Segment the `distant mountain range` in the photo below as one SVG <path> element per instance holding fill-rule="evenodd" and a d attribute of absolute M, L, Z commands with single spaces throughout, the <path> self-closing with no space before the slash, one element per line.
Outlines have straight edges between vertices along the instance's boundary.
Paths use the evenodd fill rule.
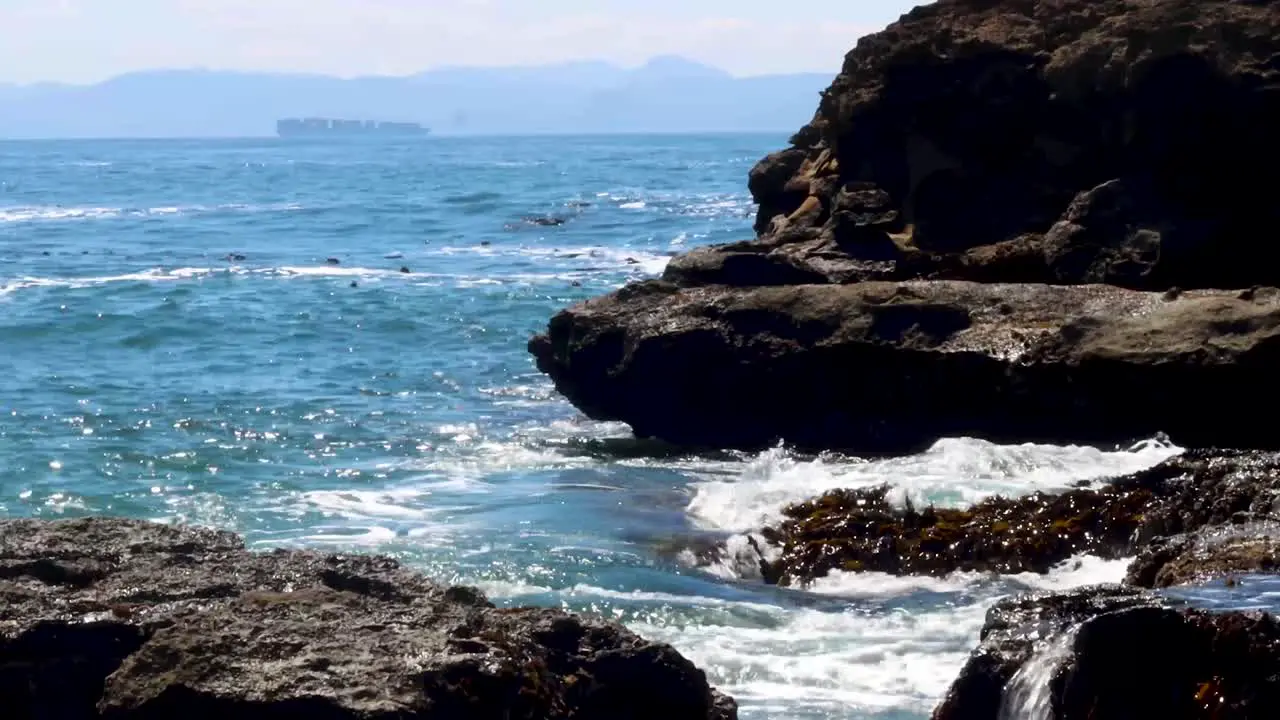
<path fill-rule="evenodd" d="M 624 68 L 604 62 L 576 62 L 546 66 L 493 68 L 445 67 L 410 76 L 344 79 L 315 75 L 252 73 L 199 70 L 168 70 L 131 73 L 94 85 L 37 84 L 21 86 L 0 84 L 0 138 L 147 137 L 240 137 L 273 135 L 277 118 L 307 116 L 420 122 L 439 134 L 522 134 L 625 132 L 791 131 L 809 120 L 833 74 L 796 74 L 737 78 L 724 71 L 677 57 L 659 57 L 638 68 Z"/>

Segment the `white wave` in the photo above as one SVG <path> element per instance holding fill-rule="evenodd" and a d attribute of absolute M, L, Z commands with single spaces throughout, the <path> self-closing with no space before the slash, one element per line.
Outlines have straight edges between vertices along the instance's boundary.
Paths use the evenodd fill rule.
<path fill-rule="evenodd" d="M 485 245 L 450 246 L 434 249 L 426 254 L 450 256 L 468 254 L 487 256 L 521 257 L 534 259 L 539 262 L 552 261 L 559 263 L 566 261 L 577 261 L 592 268 L 633 269 L 651 275 L 660 275 L 671 259 L 671 255 L 636 248 L 598 246 L 572 246 L 552 248 L 522 245 L 503 246 Z M 573 275 L 563 272 L 550 274 L 517 274 L 505 273 L 501 279 L 556 280 L 573 279 Z"/>
<path fill-rule="evenodd" d="M 987 579 L 982 573 L 954 573 L 945 577 L 915 576 L 896 576 L 884 573 L 860 573 L 836 571 L 809 584 L 806 590 L 820 594 L 847 598 L 878 599 L 898 597 L 920 592 L 943 593 L 960 593 Z"/>
<path fill-rule="evenodd" d="M 37 288 L 68 288 L 77 289 L 98 286 L 111 283 L 126 282 L 170 282 L 203 277 L 218 272 L 230 272 L 226 269 L 220 270 L 195 267 L 184 267 L 171 269 L 155 268 L 137 272 L 112 275 L 63 278 L 45 278 L 26 276 L 18 278 L 0 286 L 0 295 L 24 289 Z"/>
<path fill-rule="evenodd" d="M 419 273 L 406 273 L 390 269 L 355 267 L 344 267 L 333 265 L 307 266 L 287 266 L 276 268 L 246 268 L 237 264 L 220 268 L 198 267 L 163 268 L 157 267 L 135 272 L 98 276 L 48 278 L 25 276 L 13 279 L 0 286 L 0 295 L 31 288 L 59 288 L 80 289 L 121 282 L 171 282 L 187 280 L 197 280 L 220 275 L 274 277 L 288 278 L 297 277 L 321 277 L 354 278 L 369 280 L 443 278 L 452 277 Z"/>
<path fill-rule="evenodd" d="M 260 273 L 268 273 L 284 276 L 325 277 L 371 279 L 441 277 L 447 277 L 438 275 L 419 273 L 403 273 L 396 269 L 349 266 L 328 264 L 313 266 L 284 266 L 276 269 L 256 271 Z"/>
<path fill-rule="evenodd" d="M 91 206 L 14 206 L 0 208 L 0 223 L 19 223 L 41 221 L 61 221 L 148 217 L 215 212 L 240 212 L 244 213 L 283 212 L 299 210 L 303 207 L 295 203 L 282 203 L 257 205 L 236 203 L 216 205 L 161 206 L 142 208 Z"/>
<path fill-rule="evenodd" d="M 327 517 L 333 517 L 363 520 L 374 519 L 409 520 L 426 520 L 440 512 L 442 508 L 425 505 L 422 501 L 430 492 L 423 488 L 409 488 L 374 490 L 322 490 L 303 492 L 297 497 L 301 504 L 310 506 Z"/>
<path fill-rule="evenodd" d="M 778 622 L 765 627 L 739 627 L 713 623 L 681 624 L 652 620 L 629 625 L 644 636 L 669 642 L 709 672 L 714 683 L 748 705 L 746 716 L 822 716 L 835 712 L 841 717 L 889 710 L 928 713 L 942 697 L 975 646 L 988 608 L 1003 596 L 1028 589 L 1062 589 L 1118 580 L 1126 563 L 1083 556 L 1063 563 L 1044 576 L 997 577 L 980 573 L 958 573 L 945 578 L 898 578 L 876 573 L 837 573 L 812 585 L 811 592 L 849 599 L 853 603 L 842 612 L 772 608 Z M 920 592 L 948 594 L 953 600 L 914 608 L 909 604 L 877 611 L 862 603 L 903 599 Z"/>
<path fill-rule="evenodd" d="M 1063 562 L 1044 575 L 1030 573 L 1008 576 L 971 572 L 940 577 L 898 577 L 880 573 L 835 572 L 810 584 L 804 591 L 851 603 L 843 613 L 789 608 L 776 626 L 743 628 L 712 623 L 670 624 L 653 620 L 631 626 L 646 636 L 670 642 L 707 671 L 715 683 L 744 703 L 743 717 L 844 717 L 885 712 L 928 713 L 942 697 L 975 646 L 988 608 L 1002 596 L 1034 590 L 1057 590 L 1122 580 L 1129 561 L 1082 556 Z M 1066 488 L 1079 480 L 1134 473 L 1181 451 L 1163 442 L 1147 441 L 1125 451 L 1108 452 L 1086 447 L 1002 446 L 975 440 L 945 440 L 915 457 L 870 461 L 829 458 L 803 461 L 780 449 L 762 453 L 744 466 L 727 463 L 694 463 L 684 468 L 700 477 L 687 510 L 693 522 L 703 528 L 734 531 L 720 560 L 707 570 L 726 579 L 757 579 L 760 551 L 771 557 L 778 550 L 744 534 L 778 519 L 783 506 L 835 489 L 892 483 L 921 504 L 964 505 L 998 494 L 1013 495 Z M 913 607 L 913 596 L 948 596 L 950 601 L 922 600 Z M 895 609 L 871 609 L 885 602 Z"/>
<path fill-rule="evenodd" d="M 695 523 L 703 528 L 743 532 L 754 530 L 780 519 L 783 507 L 836 489 L 867 487 L 888 483 L 908 494 L 917 505 L 964 506 L 998 495 L 1021 495 L 1036 491 L 1063 490 L 1078 481 L 1126 474 L 1148 468 L 1181 452 L 1180 448 L 1155 440 L 1141 443 L 1127 450 L 1110 452 L 1088 447 L 1031 445 L 1003 446 L 980 440 L 956 439 L 939 441 L 927 452 L 910 457 L 871 461 L 825 459 L 799 460 L 779 448 L 760 454 L 734 477 L 732 468 L 713 468 L 714 472 L 703 472 L 688 510 Z"/>
<path fill-rule="evenodd" d="M 774 621 L 745 627 L 710 623 L 665 622 L 659 619 L 629 625 L 647 638 L 668 642 L 709 673 L 710 681 L 751 708 L 750 717 L 813 716 L 825 710 L 843 717 L 891 709 L 927 713 L 946 690 L 974 646 L 985 617 L 985 608 L 977 604 L 938 611 L 892 611 L 873 613 L 854 607 L 841 612 L 824 612 L 810 609 L 772 610 Z"/>
<path fill-rule="evenodd" d="M 39 220 L 59 220 L 103 218 L 120 216 L 123 210 L 119 208 L 99 207 L 74 207 L 70 208 L 54 207 L 11 207 L 9 208 L 0 208 L 0 223 L 12 223 L 27 222 Z"/>
<path fill-rule="evenodd" d="M 836 571 L 814 581 L 807 589 L 820 594 L 850 598 L 883 598 L 896 597 L 917 592 L 956 593 L 971 591 L 997 583 L 1015 588 L 1021 591 L 1046 590 L 1065 590 L 1088 585 L 1118 583 L 1123 580 L 1131 559 L 1108 560 L 1089 555 L 1079 555 L 1054 566 L 1047 574 L 1027 573 L 1008 575 L 974 572 L 960 572 L 941 577 L 913 576 L 895 576 L 883 573 L 861 573 Z"/>
<path fill-rule="evenodd" d="M 1125 576 L 1132 559 L 1104 559 L 1094 556 L 1082 555 L 1070 559 L 1054 567 L 1048 574 L 1026 573 L 1008 576 L 1007 580 L 1028 590 L 1037 591 L 1062 591 L 1090 585 L 1120 583 Z"/>

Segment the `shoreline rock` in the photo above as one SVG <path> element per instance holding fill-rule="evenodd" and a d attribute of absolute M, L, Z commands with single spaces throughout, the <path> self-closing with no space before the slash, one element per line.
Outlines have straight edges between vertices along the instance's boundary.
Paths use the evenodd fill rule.
<path fill-rule="evenodd" d="M 899 454 L 913 452 L 944 436 L 967 435 L 1008 442 L 1128 443 L 1163 431 L 1184 446 L 1280 447 L 1280 440 L 1245 417 L 1239 398 L 1265 407 L 1280 399 L 1278 385 L 1261 374 L 1279 351 L 1280 248 L 1262 229 L 1280 225 L 1273 169 L 1280 161 L 1280 5 L 1239 0 L 941 0 L 911 11 L 883 31 L 861 38 L 823 98 L 812 121 L 750 171 L 748 186 L 759 207 L 755 240 L 691 251 L 672 260 L 661 281 L 638 284 L 560 312 L 528 348 L 573 404 L 593 418 L 628 422 L 638 435 L 696 447 L 759 449 L 783 440 L 804 450 Z"/>
<path fill-rule="evenodd" d="M 1148 592 L 1099 585 L 1058 594 L 1042 593 L 1002 601 L 988 612 L 980 644 L 933 715 L 933 720 L 995 720 L 1008 717 L 1087 717 L 1102 720 L 1143 717 L 1180 718 L 1271 718 L 1280 713 L 1280 676 L 1273 671 L 1280 656 L 1280 622 L 1272 615 L 1240 612 L 1218 613 L 1183 608 Z"/>
<path fill-rule="evenodd" d="M 559 312 L 528 348 L 560 392 L 592 419 L 626 421 L 636 434 L 680 445 L 759 450 L 782 442 L 801 450 L 904 454 L 923 450 L 940 437 L 973 436 L 994 441 L 1097 444 L 1128 443 L 1163 432 L 1183 447 L 1278 447 L 1280 437 L 1241 408 L 1242 397 L 1263 408 L 1280 402 L 1280 384 L 1271 379 L 1270 366 L 1280 358 L 1280 292 L 1189 291 L 1174 297 L 1098 285 L 1061 286 L 944 281 L 736 288 L 721 286 L 682 288 L 649 280 Z"/>
<path fill-rule="evenodd" d="M 687 718 L 691 720 L 732 720 L 737 714 L 735 702 L 708 686 L 704 673 L 666 644 L 649 643 L 617 624 L 549 609 L 497 609 L 475 588 L 441 586 L 385 557 L 286 551 L 251 553 L 233 534 L 125 520 L 91 518 L 65 521 L 0 520 L 0 689 L 10 718 L 110 718 L 235 717 L 250 720 L 300 716 L 356 720 L 454 717 L 541 720 L 549 718 Z"/>

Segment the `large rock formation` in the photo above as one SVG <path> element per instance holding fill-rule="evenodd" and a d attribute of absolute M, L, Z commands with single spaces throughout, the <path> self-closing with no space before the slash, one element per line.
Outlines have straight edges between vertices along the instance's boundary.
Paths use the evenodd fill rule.
<path fill-rule="evenodd" d="M 578 305 L 553 317 L 547 334 L 530 342 L 539 367 L 572 402 L 594 418 L 627 421 L 637 434 L 688 445 L 758 448 L 781 440 L 803 448 L 862 452 L 919 450 L 942 436 L 972 436 L 1001 441 L 1126 443 L 1164 431 L 1177 443 L 1193 446 L 1277 446 L 1280 438 L 1247 407 L 1280 405 L 1280 388 L 1270 369 L 1280 358 L 1280 292 L 1193 291 L 1174 296 L 1101 286 L 1002 285 L 944 281 L 742 288 L 719 286 L 680 288 L 656 280 Z"/>
<path fill-rule="evenodd" d="M 936 720 L 996 720 L 1000 718 L 1090 718 L 1094 720 L 1126 720 L 1132 718 L 1221 718 L 1260 719 L 1280 716 L 1280 622 L 1270 615 L 1251 613 L 1215 613 L 1173 607 L 1158 597 L 1137 591 L 1104 586 L 1057 594 L 1040 594 L 1006 600 L 989 611 L 979 646 L 932 717 Z"/>
<path fill-rule="evenodd" d="M 1262 229 L 1277 226 L 1280 210 L 1270 199 L 1277 186 L 1271 172 L 1280 160 L 1280 141 L 1270 129 L 1280 124 L 1280 10 L 1274 2 L 1240 0 L 942 0 L 912 11 L 887 29 L 860 40 L 824 97 L 812 122 L 793 137 L 791 147 L 767 158 L 751 174 L 750 188 L 759 204 L 758 232 L 803 237 L 808 228 L 837 243 L 882 222 L 882 232 L 907 231 L 915 247 L 930 252 L 956 252 L 1030 236 L 1044 239 L 1043 262 L 1063 281 L 1105 281 L 1136 287 L 1243 287 L 1280 282 L 1280 249 Z M 857 202 L 873 186 L 889 198 L 878 215 L 870 219 Z"/>
<path fill-rule="evenodd" d="M 407 720 L 411 718 L 543 719 L 554 718 L 683 718 L 689 720 L 730 720 L 737 716 L 733 701 L 710 688 L 703 673 L 669 646 L 647 642 L 616 624 L 544 609 L 496 609 L 476 589 L 438 585 L 386 558 L 291 551 L 249 553 L 238 538 L 226 533 L 121 520 L 89 519 L 69 521 L 0 521 L 0 692 L 6 717 L 16 719 L 183 718 Z"/>
<path fill-rule="evenodd" d="M 999 440 L 1117 442 L 1162 431 L 1189 445 L 1277 446 L 1280 442 L 1242 410 L 1242 399 L 1265 406 L 1280 393 L 1263 369 L 1275 355 L 1276 291 L 1254 287 L 1280 284 L 1280 248 L 1268 230 L 1280 226 L 1274 169 L 1280 160 L 1280 3 L 1234 0 L 941 0 L 858 42 L 809 125 L 752 170 L 748 184 L 759 205 L 757 240 L 694 250 L 670 263 L 663 282 L 625 289 L 560 313 L 529 348 L 560 390 L 590 416 L 629 422 L 638 434 L 680 443 L 746 448 L 783 440 L 811 448 L 895 452 L 913 449 L 942 435 L 967 434 Z M 982 287 L 939 280 L 1021 284 Z M 1182 295 L 1187 288 L 1231 290 Z"/>

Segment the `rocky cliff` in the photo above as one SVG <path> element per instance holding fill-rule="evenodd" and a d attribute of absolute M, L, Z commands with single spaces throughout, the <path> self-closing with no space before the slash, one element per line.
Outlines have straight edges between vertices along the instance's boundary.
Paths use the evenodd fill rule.
<path fill-rule="evenodd" d="M 763 159 L 752 171 L 748 183 L 760 207 L 755 240 L 693 251 L 672 261 L 663 278 L 567 309 L 529 346 L 540 367 L 570 400 L 592 417 L 629 422 L 637 433 L 683 444 L 754 447 L 780 440 L 815 449 L 900 452 L 950 433 L 1003 440 L 1126 441 L 1163 430 L 1185 445 L 1275 446 L 1280 440 L 1244 419 L 1239 398 L 1266 405 L 1280 398 L 1280 386 L 1257 374 L 1275 357 L 1276 291 L 1258 287 L 1280 284 L 1280 246 L 1269 239 L 1280 217 L 1274 169 L 1280 160 L 1280 3 L 1237 0 L 944 0 L 915 10 L 884 31 L 861 40 L 793 146 Z"/>
<path fill-rule="evenodd" d="M 70 521 L 0 520 L 0 690 L 5 716 L 14 720 L 116 718 L 407 720 L 412 718 L 545 719 L 558 718 L 731 720 L 737 716 L 734 702 L 709 687 L 703 673 L 669 646 L 647 642 L 615 624 L 544 609 L 497 609 L 475 588 L 440 586 L 386 558 L 289 551 L 251 554 L 233 534 L 123 520 L 87 519 Z"/>

